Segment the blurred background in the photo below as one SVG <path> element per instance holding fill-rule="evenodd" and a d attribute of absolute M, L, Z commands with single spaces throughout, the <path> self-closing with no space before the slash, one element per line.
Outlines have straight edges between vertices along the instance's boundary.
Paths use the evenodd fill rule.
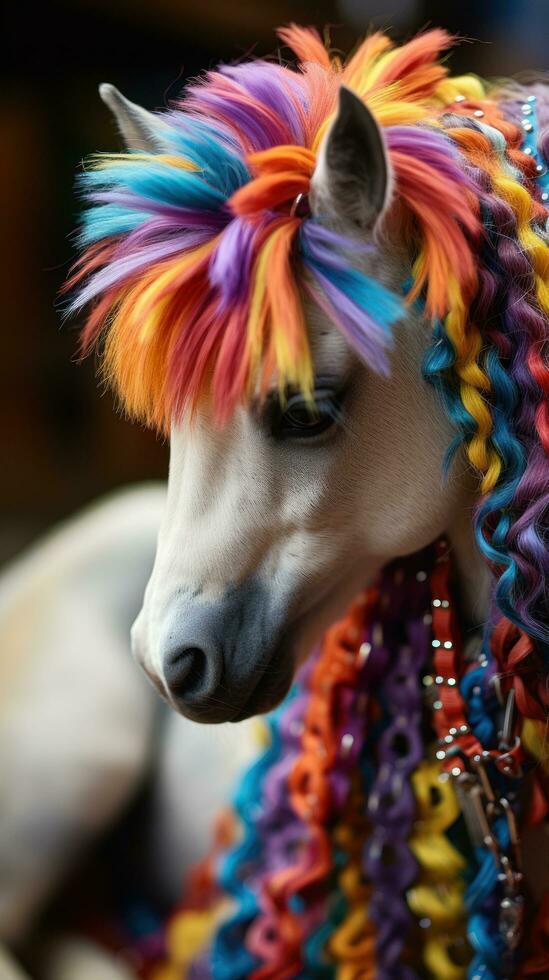
<path fill-rule="evenodd" d="M 275 47 L 274 28 L 291 20 L 321 28 L 330 24 L 333 45 L 345 51 L 370 27 L 390 28 L 399 40 L 430 24 L 443 26 L 467 39 L 453 56 L 452 68 L 493 76 L 547 68 L 548 0 L 347 0 L 153 0 L 50 0 L 32 7 L 16 2 L 5 5 L 3 77 L 0 101 L 3 236 L 1 242 L 2 307 L 0 409 L 1 466 L 0 495 L 0 562 L 8 559 L 41 530 L 107 490 L 134 481 L 166 475 L 168 449 L 154 436 L 116 416 L 110 394 L 98 391 L 93 360 L 79 366 L 74 361 L 78 323 L 62 326 L 56 295 L 72 260 L 71 234 L 78 220 L 72 182 L 82 159 L 92 151 L 118 148 L 114 125 L 96 93 L 99 82 L 112 81 L 132 100 L 157 109 L 178 93 L 185 79 L 220 61 L 270 53 Z"/>

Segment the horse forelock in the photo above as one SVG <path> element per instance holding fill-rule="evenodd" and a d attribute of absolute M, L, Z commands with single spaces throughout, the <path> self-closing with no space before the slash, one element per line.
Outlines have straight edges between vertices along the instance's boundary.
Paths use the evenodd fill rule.
<path fill-rule="evenodd" d="M 391 326 L 403 313 L 402 302 L 352 266 L 359 242 L 342 214 L 337 233 L 325 215 L 296 214 L 292 202 L 308 195 L 319 152 L 334 117 L 339 86 L 348 85 L 366 102 L 385 135 L 398 194 L 424 236 L 426 249 L 437 252 L 436 261 L 417 264 L 415 292 L 426 286 L 429 312 L 440 315 L 449 305 L 446 273 L 453 267 L 461 289 L 472 276 L 473 263 L 464 229 L 474 235 L 477 219 L 455 151 L 440 131 L 413 128 L 415 122 L 434 120 L 439 112 L 435 89 L 447 72 L 435 63 L 438 50 L 447 43 L 442 32 L 432 31 L 401 49 L 368 40 L 344 67 L 319 54 L 318 38 L 294 30 L 283 34 L 301 50 L 308 42 L 308 59 L 296 70 L 262 61 L 220 68 L 189 88 L 184 99 L 157 120 L 165 151 L 100 157 L 81 180 L 90 204 L 81 234 L 82 244 L 93 250 L 93 259 L 78 266 L 75 279 L 80 289 L 72 308 L 96 301 L 82 339 L 86 350 L 103 334 L 107 338 L 105 366 L 129 411 L 160 427 L 212 391 L 217 416 L 223 419 L 254 389 L 258 374 L 311 392 L 312 374 L 302 295 L 317 296 L 357 352 L 377 370 L 387 371 Z M 446 233 L 436 243 L 430 229 L 438 210 Z M 453 210 L 441 206 L 451 194 Z"/>

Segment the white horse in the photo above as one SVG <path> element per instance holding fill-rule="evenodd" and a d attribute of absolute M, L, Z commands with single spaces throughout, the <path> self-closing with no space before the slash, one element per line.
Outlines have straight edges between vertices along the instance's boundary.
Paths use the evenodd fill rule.
<path fill-rule="evenodd" d="M 149 485 L 118 493 L 100 502 L 52 532 L 7 569 L 0 578 L 0 775 L 0 980 L 25 978 L 7 952 L 32 949 L 32 977 L 58 980 L 108 980 L 126 972 L 100 951 L 74 937 L 35 934 L 41 913 L 69 873 L 90 851 L 99 835 L 123 817 L 140 785 L 148 781 L 152 820 L 143 830 L 147 860 L 168 902 L 177 901 L 183 870 L 208 847 L 209 821 L 192 819 L 196 811 L 213 815 L 229 793 L 235 774 L 253 755 L 253 739 L 232 737 L 191 723 L 170 712 L 159 712 L 160 703 L 131 660 L 129 634 L 151 569 L 165 493 L 163 485 Z"/>
<path fill-rule="evenodd" d="M 430 326 L 412 307 L 395 329 L 390 378 L 381 377 L 362 365 L 333 324 L 316 309 L 308 311 L 319 411 L 313 416 L 299 395 L 282 408 L 273 394 L 263 410 L 240 408 L 221 431 L 203 410 L 192 428 L 184 421 L 173 426 L 167 498 L 159 488 L 123 495 L 71 524 L 7 574 L 3 582 L 0 633 L 5 650 L 0 739 L 2 778 L 0 853 L 3 887 L 0 902 L 0 933 L 7 944 L 23 940 L 67 867 L 120 812 L 141 779 L 148 760 L 155 710 L 153 700 L 126 656 L 126 635 L 148 575 L 159 528 L 154 565 L 132 633 L 132 652 L 160 694 L 180 715 L 206 722 L 238 721 L 271 708 L 286 692 L 298 662 L 349 601 L 390 559 L 422 549 L 444 531 L 451 543 L 461 580 L 464 620 L 471 629 L 485 622 L 490 579 L 473 539 L 471 516 L 477 481 L 460 455 L 445 478 L 442 461 L 451 437 L 450 426 L 433 390 L 421 379 L 421 360 L 430 340 Z M 325 138 L 313 182 L 312 207 L 332 216 L 334 227 L 377 243 L 362 259 L 365 271 L 398 291 L 407 274 L 405 257 L 383 245 L 383 215 L 391 194 L 391 177 L 381 135 L 361 102 L 344 92 L 338 115 Z M 205 841 L 204 813 L 212 814 L 238 765 L 250 755 L 249 729 L 234 726 L 235 738 L 216 738 L 173 714 L 156 766 L 157 820 L 149 838 L 162 871 L 189 860 Z M 63 980 L 126 976 L 125 969 L 98 952 L 69 940 L 44 952 L 37 976 Z M 153 117 L 106 84 L 100 90 L 130 148 L 153 148 Z M 188 799 L 191 773 L 207 769 L 207 781 L 198 779 Z"/>

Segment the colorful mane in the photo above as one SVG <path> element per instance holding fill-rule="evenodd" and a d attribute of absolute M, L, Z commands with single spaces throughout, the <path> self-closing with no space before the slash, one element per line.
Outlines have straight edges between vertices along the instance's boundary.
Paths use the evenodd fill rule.
<path fill-rule="evenodd" d="M 360 357 L 376 371 L 387 371 L 392 325 L 402 314 L 402 300 L 352 266 L 351 255 L 358 244 L 335 233 L 322 218 L 294 208 L 299 195 L 307 196 L 320 144 L 334 114 L 339 85 L 347 85 L 366 102 L 383 131 L 394 176 L 393 204 L 399 237 L 409 247 L 411 284 L 406 301 L 419 300 L 434 324 L 434 344 L 426 359 L 425 374 L 439 389 L 458 434 L 472 464 L 481 477 L 482 502 L 477 517 L 478 540 L 498 579 L 497 600 L 506 617 L 546 643 L 549 560 L 543 529 L 546 518 L 549 371 L 546 360 L 549 305 L 549 249 L 544 226 L 548 215 L 538 183 L 535 154 L 523 146 L 519 92 L 499 100 L 476 78 L 451 78 L 436 58 L 451 42 L 445 31 L 431 30 L 398 49 L 382 34 L 371 35 L 345 64 L 330 56 L 314 31 L 290 27 L 279 33 L 300 59 L 297 70 L 264 61 L 221 67 L 187 89 L 183 99 L 158 117 L 157 152 L 100 155 L 80 179 L 88 203 L 79 242 L 86 247 L 69 285 L 80 289 L 71 309 L 93 304 L 81 342 L 85 352 L 102 338 L 104 371 L 128 412 L 165 431 L 172 420 L 209 397 L 220 422 L 276 378 L 281 393 L 290 386 L 312 394 L 312 367 L 303 304 L 306 297 L 326 310 Z"/>
<path fill-rule="evenodd" d="M 105 369 L 130 413 L 161 429 L 211 391 L 217 416 L 223 420 L 263 382 L 267 384 L 275 373 L 282 390 L 287 384 L 311 392 L 312 370 L 303 307 L 304 293 L 323 305 L 361 356 L 376 370 L 387 370 L 386 348 L 391 344 L 389 328 L 401 312 L 401 300 L 351 267 L 349 255 L 356 244 L 332 233 L 320 220 L 299 216 L 292 207 L 297 195 L 307 196 L 320 144 L 335 112 L 339 85 L 345 84 L 366 100 L 385 131 L 398 197 L 415 223 L 410 249 L 415 261 L 412 297 L 425 292 L 427 314 L 444 317 L 454 302 L 469 304 L 475 288 L 475 260 L 471 244 L 479 236 L 479 208 L 455 147 L 439 129 L 443 103 L 434 94 L 447 73 L 432 61 L 437 51 L 450 41 L 440 30 L 424 35 L 402 52 L 391 50 L 388 39 L 375 35 L 344 68 L 330 59 L 312 32 L 291 28 L 280 34 L 304 59 L 297 72 L 265 61 L 221 68 L 187 90 L 183 100 L 158 118 L 158 152 L 100 156 L 81 180 L 91 208 L 85 215 L 80 243 L 88 247 L 76 272 L 76 282 L 86 281 L 73 308 L 101 297 L 90 317 L 82 341 L 86 351 L 106 328 Z M 417 129 L 414 124 L 430 121 L 435 127 Z"/>

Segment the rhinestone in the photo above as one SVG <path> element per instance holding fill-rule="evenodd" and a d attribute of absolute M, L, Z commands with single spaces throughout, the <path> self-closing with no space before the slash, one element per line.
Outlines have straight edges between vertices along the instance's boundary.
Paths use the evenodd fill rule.
<path fill-rule="evenodd" d="M 448 734 L 448 735 L 444 737 L 444 742 L 447 744 L 451 744 L 453 741 L 454 740 L 452 735 L 450 734 Z"/>
<path fill-rule="evenodd" d="M 442 608 L 446 608 L 445 609 L 449 608 L 450 603 L 449 602 L 449 601 L 445 599 L 446 600 L 442 600 Z"/>
<path fill-rule="evenodd" d="M 545 202 L 549 200 L 549 193 L 547 192 L 543 192 L 541 195 L 541 200 Z"/>
<path fill-rule="evenodd" d="M 438 711 L 438 710 L 442 709 L 443 705 L 442 706 L 442 701 L 438 700 L 436 700 L 433 704 L 433 709 Z"/>
<path fill-rule="evenodd" d="M 451 641 L 445 641 L 444 644 L 443 643 L 445 649 L 452 649 L 452 647 L 453 645 Z"/>
<path fill-rule="evenodd" d="M 528 147 L 527 147 L 522 151 L 527 155 L 532 155 L 532 148 Z"/>
<path fill-rule="evenodd" d="M 422 678 L 422 682 L 424 686 L 428 687 L 432 685 L 433 683 L 433 677 L 430 675 L 426 675 Z"/>
<path fill-rule="evenodd" d="M 433 599 L 432 604 L 433 606 L 437 608 L 441 606 L 442 604 L 441 600 L 439 599 Z"/>
<path fill-rule="evenodd" d="M 416 579 L 418 582 L 422 582 L 426 581 L 427 577 L 427 573 L 424 571 L 418 571 L 416 575 Z"/>
<path fill-rule="evenodd" d="M 458 735 L 458 730 L 456 727 L 452 727 L 450 728 L 449 729 L 449 734 L 453 736 L 455 736 L 457 733 Z"/>
<path fill-rule="evenodd" d="M 545 169 L 542 164 L 538 164 L 536 167 L 536 173 L 541 174 L 545 173 Z"/>
<path fill-rule="evenodd" d="M 419 926 L 424 929 L 428 929 L 431 925 L 431 921 L 428 917 L 424 917 L 419 920 Z"/>
<path fill-rule="evenodd" d="M 478 765 L 481 761 L 481 757 L 479 754 L 475 754 L 473 758 L 473 762 Z"/>
<path fill-rule="evenodd" d="M 460 775 L 462 771 L 461 768 L 456 766 L 452 768 L 451 772 L 454 777 L 456 777 Z"/>
<path fill-rule="evenodd" d="M 444 782 L 448 781 L 449 777 L 449 774 L 445 772 L 441 772 L 438 777 L 439 782 Z"/>
<path fill-rule="evenodd" d="M 457 682 L 455 677 L 449 677 L 447 680 L 447 684 L 452 687 L 456 685 Z"/>
<path fill-rule="evenodd" d="M 460 94 L 454 98 L 454 102 L 459 103 L 460 103 L 464 102 L 466 97 L 464 95 Z"/>
<path fill-rule="evenodd" d="M 372 648 L 370 642 L 363 642 L 359 648 L 358 655 L 358 661 L 360 666 L 363 666 L 370 654 Z"/>
<path fill-rule="evenodd" d="M 473 115 L 478 118 L 482 118 L 484 115 L 485 114 L 483 110 L 479 109 L 478 109 L 474 111 Z"/>
<path fill-rule="evenodd" d="M 528 95 L 527 102 L 531 104 L 532 104 L 536 103 L 537 99 L 538 98 L 534 95 L 530 95 L 529 97 Z"/>
<path fill-rule="evenodd" d="M 445 759 L 446 757 L 446 752 L 442 749 L 441 749 L 436 752 L 436 756 L 437 760 L 441 761 Z"/>
<path fill-rule="evenodd" d="M 444 683 L 444 679 L 442 675 L 437 675 L 435 678 L 435 684 L 440 685 Z"/>
<path fill-rule="evenodd" d="M 522 112 L 525 115 L 529 115 L 533 113 L 532 104 L 524 103 L 521 108 Z"/>
<path fill-rule="evenodd" d="M 439 648 L 441 645 L 441 641 L 437 639 L 434 639 L 432 642 L 432 647 L 435 648 Z"/>
<path fill-rule="evenodd" d="M 468 734 L 470 730 L 468 725 L 464 724 L 459 727 L 459 730 L 460 734 Z"/>
<path fill-rule="evenodd" d="M 524 120 L 522 124 L 523 128 L 526 132 L 530 132 L 533 130 L 533 126 L 531 122 L 527 120 Z"/>
<path fill-rule="evenodd" d="M 354 743 L 354 736 L 350 733 L 346 733 L 342 736 L 341 743 L 341 748 L 342 754 L 346 755 L 351 749 Z"/>
<path fill-rule="evenodd" d="M 481 695 L 482 691 L 480 686 L 476 685 L 477 686 L 474 686 L 472 690 L 472 694 L 477 697 Z"/>

